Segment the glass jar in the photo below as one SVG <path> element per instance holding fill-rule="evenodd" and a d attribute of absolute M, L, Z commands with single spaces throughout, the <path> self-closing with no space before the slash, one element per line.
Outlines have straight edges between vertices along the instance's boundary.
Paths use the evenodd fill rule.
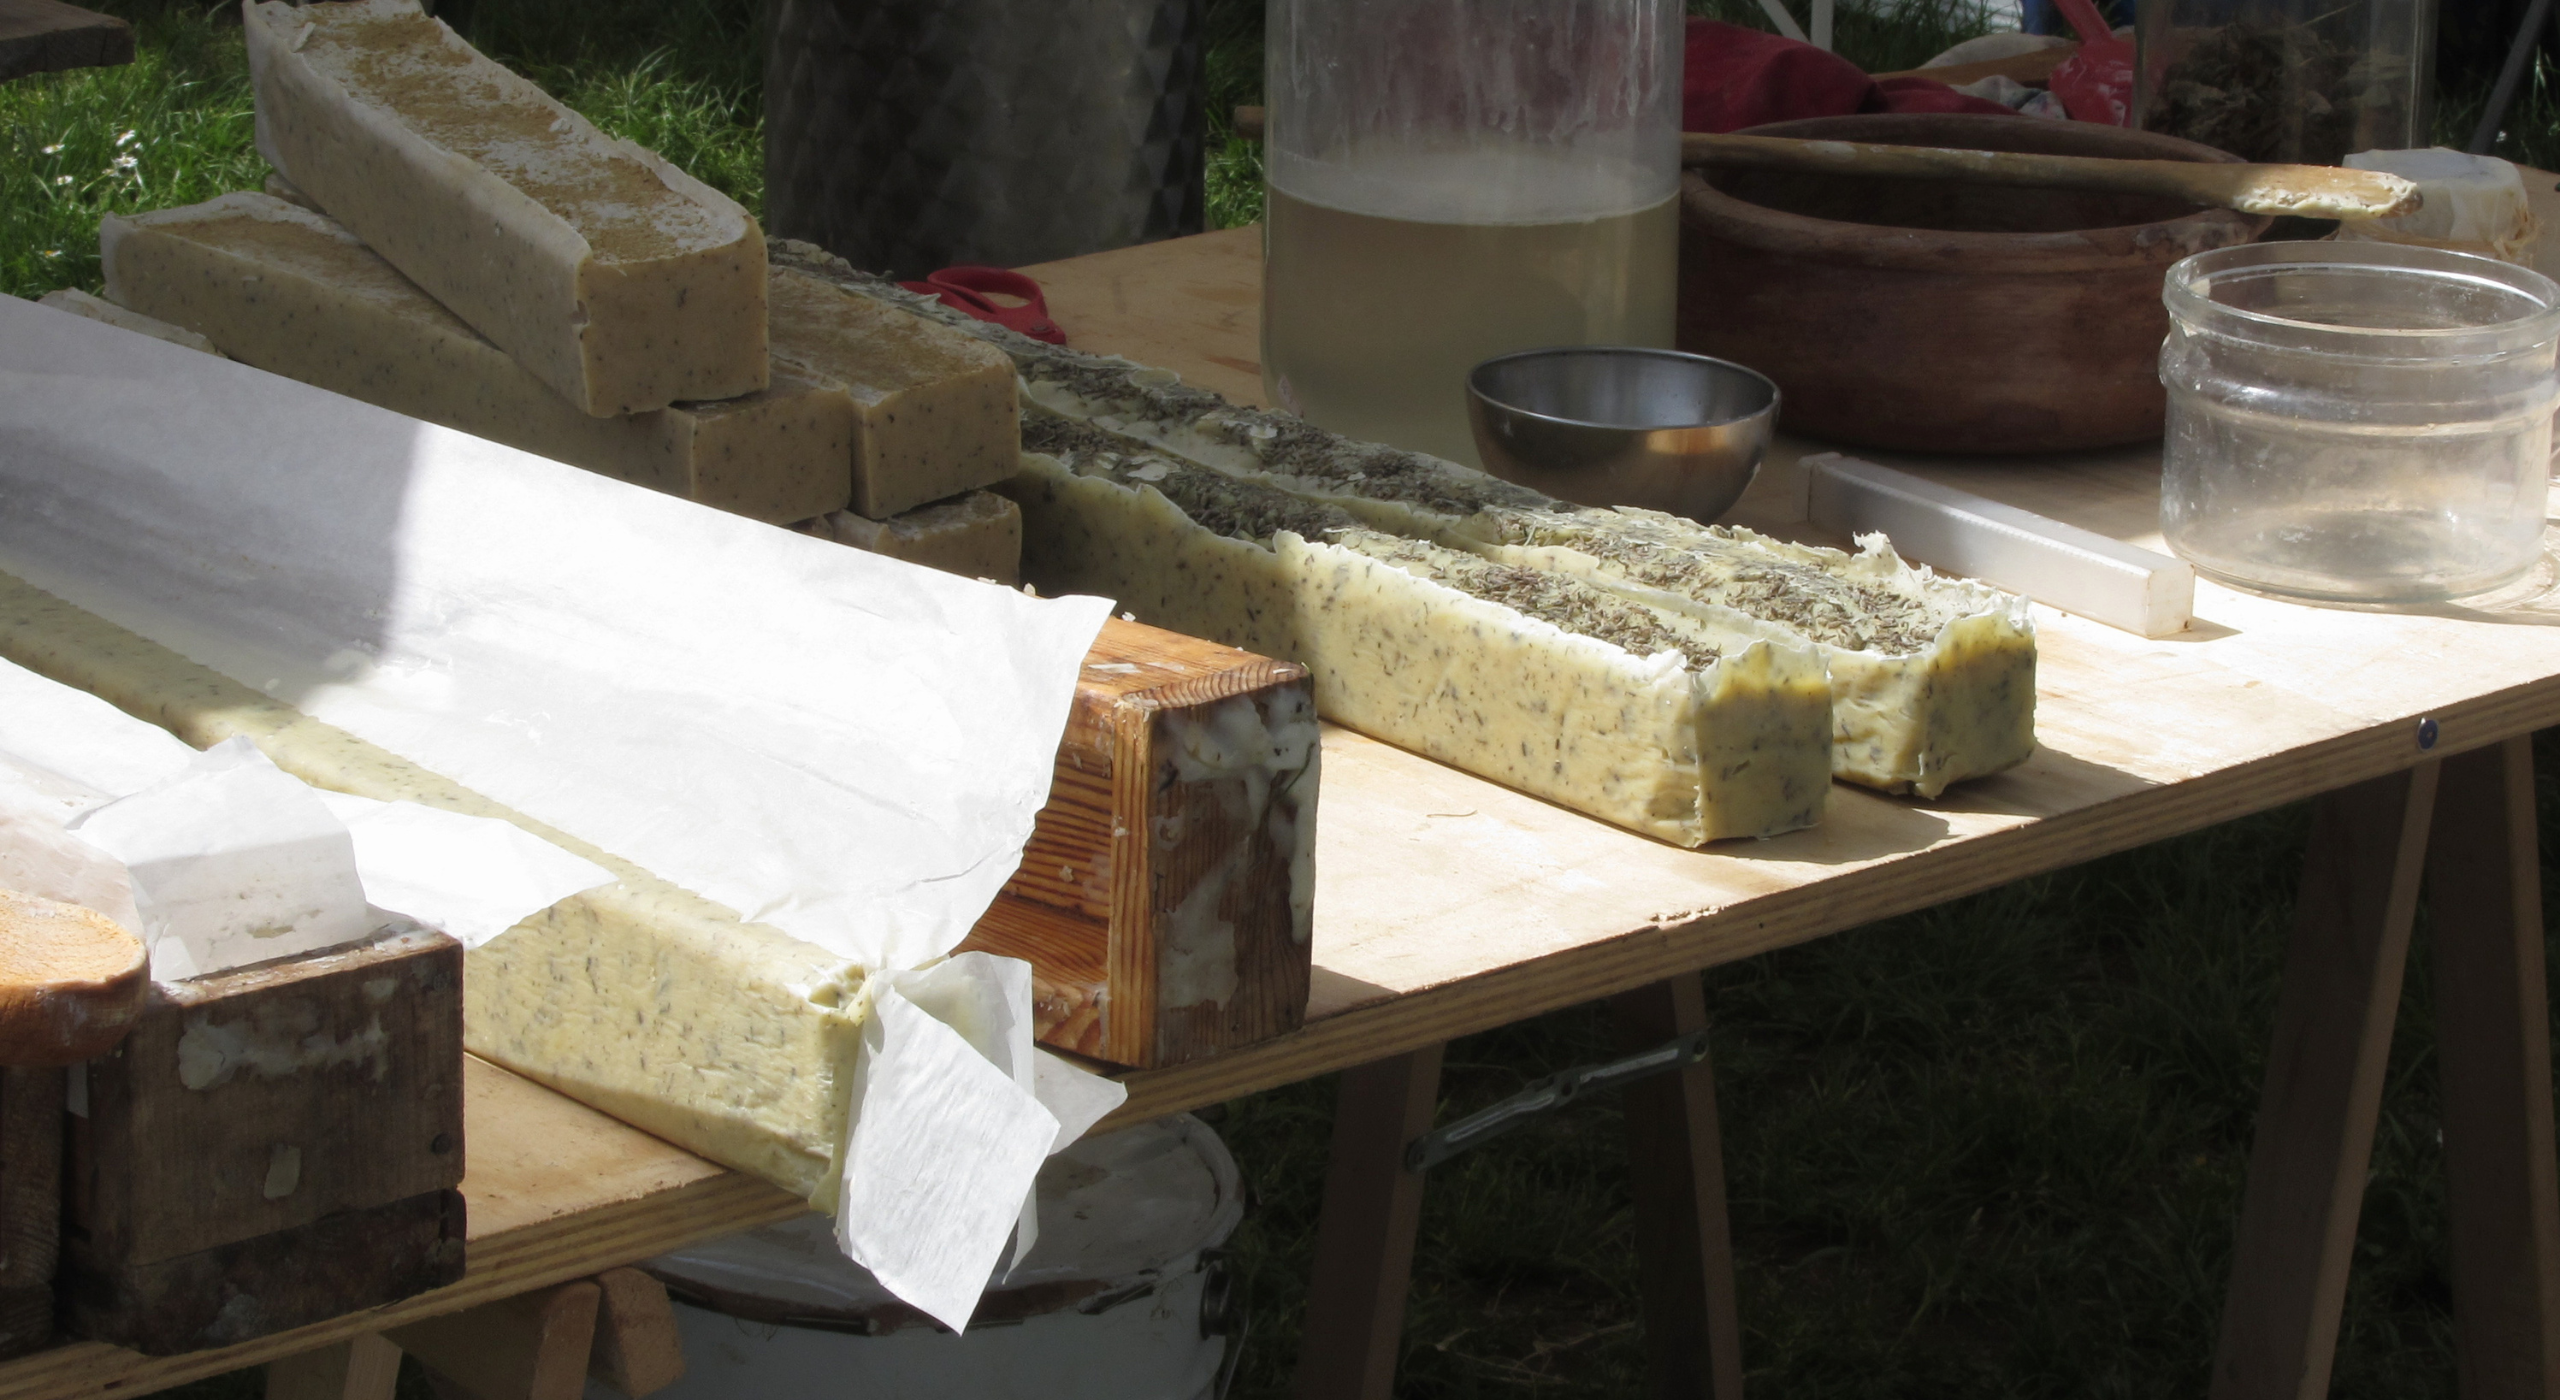
<path fill-rule="evenodd" d="M 2434 0 L 2139 0 L 2136 28 L 2137 56 L 2133 124 L 2216 147 L 2251 161 L 2335 164 L 2352 152 L 2429 145 L 2436 14 Z"/>
<path fill-rule="evenodd" d="M 1476 464 L 1464 391 L 1468 370 L 1490 356 L 1533 347 L 1589 344 L 1672 346 L 1677 254 L 1682 12 L 1679 0 L 1268 0 L 1262 370 L 1272 402 L 1329 429 Z"/>
<path fill-rule="evenodd" d="M 2159 362 L 2168 401 L 2161 516 L 2166 542 L 2203 572 L 2255 589 L 2327 600 L 2401 604 L 2461 597 L 2497 588 L 2522 576 L 2538 558 L 2546 510 L 2554 412 L 2560 395 L 2560 285 L 2531 270 L 2473 255 L 2382 243 L 2283 242 L 2214 249 L 2172 266 L 2163 291 L 2172 326 Z"/>

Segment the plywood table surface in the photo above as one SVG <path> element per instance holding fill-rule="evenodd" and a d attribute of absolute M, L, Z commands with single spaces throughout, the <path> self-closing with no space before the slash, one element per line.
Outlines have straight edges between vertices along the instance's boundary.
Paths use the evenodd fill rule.
<path fill-rule="evenodd" d="M 170 1357 L 150 1357 L 98 1343 L 72 1343 L 0 1364 L 0 1400 L 145 1394 L 579 1277 L 803 1211 L 801 1200 L 745 1174 L 729 1171 L 478 1059 L 466 1059 L 465 1177 L 461 1187 L 470 1211 L 466 1277 L 454 1285 L 393 1304 L 230 1347 Z"/>
<path fill-rule="evenodd" d="M 1212 1060 L 1131 1076 L 1125 1122 L 1372 1061 L 2196 829 L 2560 723 L 2560 605 L 2535 598 L 2394 614 L 2304 607 L 2203 584 L 2189 632 L 2153 642 L 2039 606 L 2038 752 L 2025 766 L 1924 802 L 1834 784 L 1822 826 L 1787 836 L 1686 851 L 1622 831 L 1334 727 L 1326 733 L 1318 850 L 1314 988 L 1307 1026 L 1290 1036 Z M 1258 402 L 1258 230 L 1240 229 L 1036 267 L 1054 317 L 1079 348 L 1140 358 L 1240 400 Z M 2157 448 L 2051 459 L 1972 463 L 1897 458 L 1898 465 L 2116 537 L 2157 547 Z M 1783 445 L 1739 513 L 1746 523 L 1805 538 L 1794 445 Z M 2528 595 L 2549 586 L 2556 572 L 2547 552 Z M 2434 720 L 2435 747 L 2420 749 L 2424 719 Z"/>

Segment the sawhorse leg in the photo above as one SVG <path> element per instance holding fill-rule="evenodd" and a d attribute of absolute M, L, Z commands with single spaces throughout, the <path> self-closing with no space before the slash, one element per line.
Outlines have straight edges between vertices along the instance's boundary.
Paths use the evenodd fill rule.
<path fill-rule="evenodd" d="M 2438 765 L 2431 761 L 2406 772 L 2356 785 L 2325 797 L 2316 808 L 2293 931 L 2288 945 L 2210 1394 L 2214 1400 L 2318 1400 L 2326 1394 L 2438 783 Z"/>
<path fill-rule="evenodd" d="M 1740 1336 L 1711 1060 L 1702 1060 L 1680 1071 L 1631 1083 L 1625 1090 L 1624 1115 L 1652 1392 L 1660 1400 L 1740 1400 L 1742 1382 Z M 1612 1004 L 1626 1050 L 1640 1050 L 1707 1027 L 1703 982 L 1693 973 L 1622 994 Z"/>
<path fill-rule="evenodd" d="M 1294 1381 L 1299 1400 L 1390 1400 L 1421 1207 L 1423 1174 L 1405 1169 L 1405 1145 L 1431 1129 L 1444 1046 L 1434 1046 L 1348 1070 L 1341 1077 L 1306 1317 Z"/>
<path fill-rule="evenodd" d="M 2326 1395 L 2422 870 L 2433 912 L 2458 1357 L 2465 1400 L 2560 1394 L 2560 1185 L 2555 1185 L 2547 1008 L 2529 739 L 2518 739 L 2332 794 L 2316 814 L 2295 929 L 2288 949 L 2212 1388 L 2214 1400 L 2311 1400 Z"/>
<path fill-rule="evenodd" d="M 1423 1177 L 1404 1168 L 1405 1147 L 1433 1127 L 1442 1046 L 1348 1070 L 1341 1082 L 1295 1393 L 1303 1400 L 1385 1400 L 1391 1394 L 1420 1213 Z M 1739 1335 L 1711 1064 L 1703 1060 L 1685 1069 L 1628 1084 L 1623 1093 L 1638 1254 L 1654 1394 L 1664 1400 L 1740 1400 Z M 1621 1037 L 1629 1050 L 1642 1050 L 1705 1027 L 1707 1018 L 1701 979 L 1694 973 L 1623 994 L 1611 1004 Z"/>
<path fill-rule="evenodd" d="M 2560 1395 L 2560 1164 L 2555 1163 L 2550 1046 L 2531 740 L 2521 739 L 2445 760 L 2428 866 L 2446 1167 L 2449 1180 L 2451 1268 L 2460 1393 L 2467 1400 L 2513 1400 Z"/>

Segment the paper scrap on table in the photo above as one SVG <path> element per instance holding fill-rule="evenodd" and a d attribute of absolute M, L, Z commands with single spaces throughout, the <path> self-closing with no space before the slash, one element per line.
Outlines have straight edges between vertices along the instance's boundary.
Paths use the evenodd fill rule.
<path fill-rule="evenodd" d="M 157 979 L 174 980 L 366 937 L 379 909 L 404 914 L 474 946 L 565 897 L 611 880 L 611 873 L 506 822 L 316 790 L 276 769 L 243 737 L 200 754 L 172 735 L 93 696 L 0 661 L 0 885 L 98 909 L 145 940 Z"/>
<path fill-rule="evenodd" d="M 837 1242 L 890 1290 L 956 1331 L 963 1330 L 991 1276 L 1021 1259 L 1037 1236 L 1035 1180 L 1040 1164 L 1125 1098 L 1125 1088 L 1033 1050 L 1029 965 L 972 951 L 921 971 L 880 978 L 855 1083 L 856 1107 L 836 1216 Z"/>
<path fill-rule="evenodd" d="M 278 769 L 245 738 L 234 738 L 193 757 L 185 767 L 149 786 L 84 813 L 70 824 L 71 833 L 119 860 L 130 874 L 155 980 L 174 981 L 259 961 L 313 951 L 365 938 L 375 927 L 356 868 L 351 837 L 308 786 Z"/>
<path fill-rule="evenodd" d="M 957 946 L 1017 864 L 1047 788 L 1083 656 L 1111 608 L 1102 598 L 1036 599 L 723 514 L 240 366 L 14 300 L 0 307 L 0 569 L 728 907 L 873 969 L 917 966 Z"/>

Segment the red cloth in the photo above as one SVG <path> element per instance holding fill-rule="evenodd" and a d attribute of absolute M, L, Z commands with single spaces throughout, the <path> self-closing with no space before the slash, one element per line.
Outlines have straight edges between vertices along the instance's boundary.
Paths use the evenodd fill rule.
<path fill-rule="evenodd" d="M 1685 131 L 1726 132 L 1777 121 L 1859 113 L 1901 112 L 2014 114 L 2007 106 L 1957 92 L 1942 82 L 1912 76 L 1877 81 L 1846 60 L 1809 44 L 1719 21 L 1690 18 L 1686 29 L 1683 101 Z"/>

